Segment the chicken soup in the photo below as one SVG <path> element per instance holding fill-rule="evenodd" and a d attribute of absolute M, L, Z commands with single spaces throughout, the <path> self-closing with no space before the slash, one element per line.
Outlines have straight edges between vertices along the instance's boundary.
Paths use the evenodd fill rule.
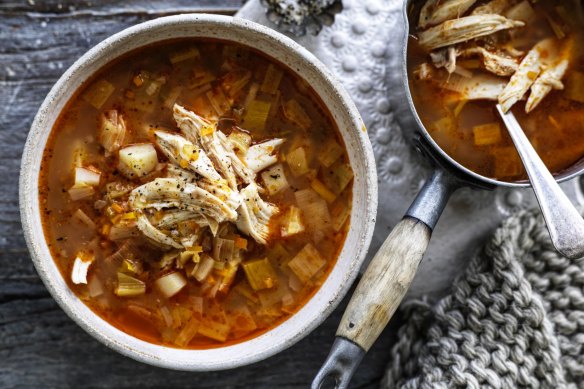
<path fill-rule="evenodd" d="M 150 342 L 181 348 L 209 348 L 240 342 L 273 328 L 299 310 L 326 279 L 343 246 L 350 218 L 353 176 L 346 149 L 329 113 L 310 86 L 284 66 L 247 47 L 219 41 L 184 39 L 142 48 L 103 68 L 75 94 L 55 124 L 44 152 L 40 182 L 40 197 L 46 241 L 59 268 L 74 293 L 107 322 L 131 335 Z"/>
<path fill-rule="evenodd" d="M 499 0 L 484 1 L 468 0 L 429 0 L 415 3 L 409 11 L 411 30 L 408 57 L 410 88 L 417 111 L 427 130 L 444 151 L 464 166 L 482 175 L 505 181 L 526 180 L 526 172 L 503 123 L 496 112 L 495 105 L 500 102 L 505 111 L 512 110 L 535 149 L 551 171 L 558 174 L 584 157 L 584 13 L 582 0 L 541 0 L 537 1 Z"/>

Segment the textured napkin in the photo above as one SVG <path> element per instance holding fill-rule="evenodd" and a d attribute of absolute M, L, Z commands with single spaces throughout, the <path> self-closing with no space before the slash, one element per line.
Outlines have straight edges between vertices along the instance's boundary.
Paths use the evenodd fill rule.
<path fill-rule="evenodd" d="M 559 255 L 552 246 L 547 229 L 538 209 L 519 213 L 509 218 L 496 231 L 479 254 L 472 258 L 465 272 L 453 285 L 451 293 L 432 306 L 421 300 L 412 300 L 401 307 L 407 319 L 398 334 L 398 342 L 390 352 L 390 361 L 381 388 L 514 388 L 518 387 L 541 388 L 584 388 L 584 259 L 570 260 Z"/>

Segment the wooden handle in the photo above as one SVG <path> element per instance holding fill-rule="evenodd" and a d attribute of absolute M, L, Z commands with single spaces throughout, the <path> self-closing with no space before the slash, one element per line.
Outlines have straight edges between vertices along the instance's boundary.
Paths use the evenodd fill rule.
<path fill-rule="evenodd" d="M 356 289 L 343 316 L 336 335 L 350 340 L 362 347 L 365 351 L 369 350 L 399 306 L 412 281 L 430 240 L 431 230 L 427 225 L 413 218 L 407 217 L 396 225 L 371 262 Z"/>

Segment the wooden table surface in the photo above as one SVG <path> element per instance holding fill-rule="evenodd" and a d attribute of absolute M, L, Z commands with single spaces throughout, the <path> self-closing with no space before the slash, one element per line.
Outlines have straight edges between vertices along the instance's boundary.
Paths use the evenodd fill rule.
<path fill-rule="evenodd" d="M 231 13 L 242 5 L 242 0 L 171 0 L 164 1 L 125 0 L 0 0 L 0 388 L 160 388 L 307 388 L 329 351 L 346 299 L 324 324 L 300 342 L 276 356 L 255 364 L 230 371 L 203 373 L 178 372 L 149 366 L 120 355 L 106 347 L 87 334 L 65 315 L 46 290 L 33 267 L 24 241 L 18 208 L 18 178 L 22 151 L 33 117 L 52 85 L 77 58 L 101 40 L 129 26 L 160 16 L 209 9 Z M 353 388 L 376 388 L 383 374 L 392 340 L 391 331 L 387 330 L 365 358 L 353 381 Z"/>

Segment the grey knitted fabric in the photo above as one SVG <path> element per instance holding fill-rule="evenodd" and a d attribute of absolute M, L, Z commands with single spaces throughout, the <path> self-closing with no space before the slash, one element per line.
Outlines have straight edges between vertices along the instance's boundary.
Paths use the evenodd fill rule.
<path fill-rule="evenodd" d="M 399 329 L 398 342 L 391 350 L 390 361 L 381 388 L 514 388 L 518 387 L 539 388 L 584 388 L 584 259 L 570 260 L 562 257 L 555 251 L 538 210 L 522 212 L 506 220 L 478 255 L 472 259 L 464 274 L 454 283 L 452 293 L 432 306 L 420 300 L 404 304 L 405 324 Z"/>

